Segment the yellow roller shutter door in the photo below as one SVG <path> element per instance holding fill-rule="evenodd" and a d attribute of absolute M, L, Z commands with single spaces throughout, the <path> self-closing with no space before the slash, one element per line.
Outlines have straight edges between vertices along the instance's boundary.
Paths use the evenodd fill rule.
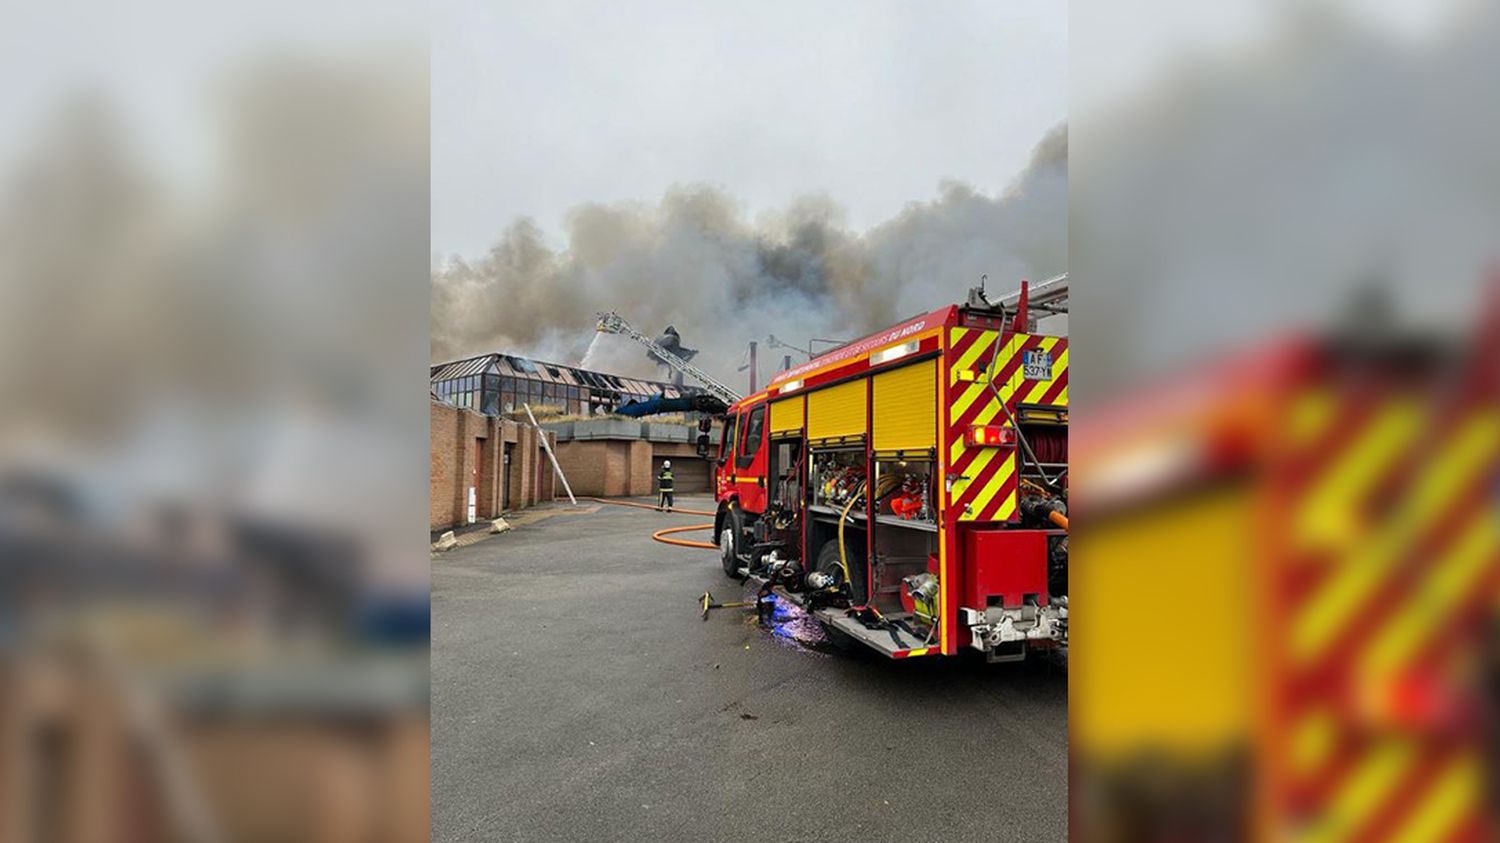
<path fill-rule="evenodd" d="M 936 447 L 937 401 L 937 360 L 928 360 L 874 376 L 873 389 L 873 449 L 877 451 L 924 451 Z"/>
<path fill-rule="evenodd" d="M 801 431 L 804 419 L 804 396 L 799 396 L 774 402 L 770 405 L 770 433 L 781 433 L 791 431 Z"/>
<path fill-rule="evenodd" d="M 808 394 L 808 438 L 813 439 L 860 436 L 865 432 L 867 383 L 864 378 Z"/>

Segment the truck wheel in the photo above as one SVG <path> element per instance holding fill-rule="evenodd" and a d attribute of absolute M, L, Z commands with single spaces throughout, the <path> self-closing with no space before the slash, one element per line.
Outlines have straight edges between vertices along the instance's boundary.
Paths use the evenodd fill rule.
<path fill-rule="evenodd" d="M 812 570 L 830 575 L 835 585 L 843 585 L 845 579 L 843 569 L 840 563 L 838 543 L 835 538 L 824 543 L 819 550 Z M 847 633 L 820 619 L 819 624 L 823 632 L 825 641 L 829 648 L 843 654 L 853 654 L 863 649 L 863 645 Z"/>
<path fill-rule="evenodd" d="M 833 539 L 825 542 L 820 549 L 815 561 L 814 570 L 823 573 L 830 574 L 834 579 L 834 585 L 843 585 L 845 581 L 844 571 L 840 561 L 839 549 L 837 540 Z"/>
<path fill-rule="evenodd" d="M 740 546 L 743 536 L 743 521 L 739 511 L 732 505 L 728 510 L 719 537 L 719 547 L 721 555 L 721 564 L 725 574 L 731 577 L 737 576 L 738 569 L 742 564 L 739 559 Z"/>

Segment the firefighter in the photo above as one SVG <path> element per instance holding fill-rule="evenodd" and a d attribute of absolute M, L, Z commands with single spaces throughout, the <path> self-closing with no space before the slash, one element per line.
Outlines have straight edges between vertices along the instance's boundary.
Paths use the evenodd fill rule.
<path fill-rule="evenodd" d="M 657 510 L 671 512 L 673 507 L 674 480 L 670 460 L 664 460 L 660 472 L 657 477 L 659 500 Z"/>

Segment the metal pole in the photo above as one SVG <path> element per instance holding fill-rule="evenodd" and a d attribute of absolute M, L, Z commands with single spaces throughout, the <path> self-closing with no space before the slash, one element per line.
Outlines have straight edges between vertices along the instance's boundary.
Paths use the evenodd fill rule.
<path fill-rule="evenodd" d="M 750 370 L 749 379 L 749 393 L 752 394 L 757 391 L 757 342 L 750 340 L 749 347 L 749 366 Z"/>
<path fill-rule="evenodd" d="M 547 454 L 557 475 L 561 480 L 572 504 L 576 507 L 577 501 L 563 472 L 547 440 L 546 432 L 541 429 L 528 403 L 523 402 L 523 406 L 533 427 L 540 437 L 543 449 Z"/>

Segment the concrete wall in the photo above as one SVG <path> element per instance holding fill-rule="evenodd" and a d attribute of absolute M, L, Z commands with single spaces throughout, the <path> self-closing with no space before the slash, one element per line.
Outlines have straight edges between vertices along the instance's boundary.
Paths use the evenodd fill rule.
<path fill-rule="evenodd" d="M 430 528 L 435 531 L 467 523 L 469 487 L 474 485 L 477 505 L 476 520 L 492 519 L 504 511 L 523 508 L 552 498 L 557 490 L 554 473 L 541 447 L 539 436 L 530 426 L 499 418 L 493 418 L 436 401 L 430 403 Z"/>

